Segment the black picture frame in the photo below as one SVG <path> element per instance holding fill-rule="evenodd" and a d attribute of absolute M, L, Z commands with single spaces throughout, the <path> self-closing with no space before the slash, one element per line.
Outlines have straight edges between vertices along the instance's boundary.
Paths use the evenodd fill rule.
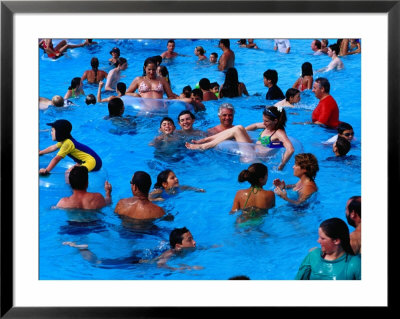
<path fill-rule="evenodd" d="M 165 13 L 198 12 L 208 12 L 211 4 L 213 12 L 278 13 L 388 13 L 388 19 L 388 122 L 388 195 L 387 199 L 389 210 L 394 213 L 399 212 L 395 192 L 399 179 L 399 109 L 399 77 L 400 65 L 399 61 L 400 47 L 400 1 L 280 1 L 96 1 L 95 7 L 93 1 L 85 1 L 77 2 L 72 5 L 70 1 L 1 1 L 1 282 L 1 318 L 160 318 L 190 317 L 190 313 L 202 316 L 227 316 L 227 310 L 223 307 L 212 308 L 206 307 L 194 310 L 189 307 L 156 307 L 152 308 L 138 307 L 14 307 L 13 288 L 13 176 L 13 112 L 13 36 L 13 15 L 17 13 L 101 13 L 150 12 Z M 235 314 L 248 316 L 254 308 L 243 307 L 235 310 Z M 292 307 L 286 310 L 292 311 L 298 315 L 305 314 L 311 309 Z M 388 307 L 378 308 L 385 311 L 390 310 L 391 299 L 388 298 Z M 339 314 L 340 309 L 329 309 L 332 314 Z M 388 235 L 390 232 L 390 225 L 395 224 L 388 222 Z M 388 261 L 390 266 L 390 256 L 388 252 Z"/>

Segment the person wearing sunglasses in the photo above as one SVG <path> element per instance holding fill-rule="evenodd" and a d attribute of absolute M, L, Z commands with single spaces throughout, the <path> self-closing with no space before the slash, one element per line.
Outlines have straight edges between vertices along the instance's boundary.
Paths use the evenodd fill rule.
<path fill-rule="evenodd" d="M 352 126 L 348 123 L 344 122 L 340 122 L 337 129 L 338 134 L 332 137 L 328 140 L 323 143 L 324 144 L 332 144 L 336 142 L 338 137 L 340 136 L 344 138 L 350 142 L 354 142 L 354 131 Z"/>

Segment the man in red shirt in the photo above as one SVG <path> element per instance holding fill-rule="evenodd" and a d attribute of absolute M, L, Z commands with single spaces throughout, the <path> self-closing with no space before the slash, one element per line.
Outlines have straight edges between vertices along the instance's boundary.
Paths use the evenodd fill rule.
<path fill-rule="evenodd" d="M 312 121 L 314 124 L 325 125 L 331 128 L 337 128 L 339 121 L 339 110 L 336 102 L 333 97 L 329 94 L 330 90 L 330 85 L 329 81 L 325 78 L 319 78 L 314 81 L 312 92 L 313 91 L 316 97 L 320 100 L 317 106 L 314 110 L 312 114 Z"/>

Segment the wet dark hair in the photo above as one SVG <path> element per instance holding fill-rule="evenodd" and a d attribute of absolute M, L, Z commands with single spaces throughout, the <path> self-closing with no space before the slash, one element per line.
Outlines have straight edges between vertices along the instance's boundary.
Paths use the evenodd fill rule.
<path fill-rule="evenodd" d="M 237 275 L 239 276 L 234 276 L 229 278 L 229 280 L 249 280 L 251 279 L 247 276 L 243 275 Z"/>
<path fill-rule="evenodd" d="M 210 89 L 215 88 L 213 87 L 218 87 L 219 89 L 220 85 L 216 82 L 212 82 L 211 84 L 210 82 Z"/>
<path fill-rule="evenodd" d="M 140 192 L 147 196 L 148 194 L 152 183 L 151 178 L 149 174 L 143 171 L 136 171 L 133 176 L 131 180 L 131 184 L 137 186 Z"/>
<path fill-rule="evenodd" d="M 313 76 L 313 71 L 312 64 L 309 62 L 304 62 L 302 65 L 302 75 L 301 75 L 302 77 L 307 76 Z"/>
<path fill-rule="evenodd" d="M 182 91 L 182 94 L 183 92 L 186 98 L 190 98 L 191 97 L 191 93 L 192 89 L 190 85 L 188 85 L 184 87 Z"/>
<path fill-rule="evenodd" d="M 79 87 L 79 86 L 81 82 L 81 78 L 80 77 L 76 77 L 71 80 L 71 84 L 69 88 L 67 89 L 70 90 L 74 89 L 78 87 Z"/>
<path fill-rule="evenodd" d="M 171 231 L 169 238 L 170 243 L 170 247 L 173 249 L 175 248 L 176 244 L 182 244 L 183 237 L 184 236 L 182 235 L 190 231 L 185 227 L 181 228 L 175 228 L 175 229 Z"/>
<path fill-rule="evenodd" d="M 230 40 L 228 39 L 220 39 L 219 43 L 221 43 L 226 47 L 229 49 L 230 49 Z"/>
<path fill-rule="evenodd" d="M 191 93 L 192 94 L 195 96 L 199 96 L 202 100 L 203 98 L 203 91 L 202 93 L 201 89 L 198 89 L 196 88 L 192 90 Z"/>
<path fill-rule="evenodd" d="M 124 106 L 123 100 L 117 97 L 112 99 L 108 102 L 109 117 L 113 117 L 120 116 L 123 114 Z"/>
<path fill-rule="evenodd" d="M 162 57 L 159 55 L 155 56 L 153 56 L 150 58 L 154 60 L 155 62 L 156 60 L 156 64 L 159 65 L 162 63 Z"/>
<path fill-rule="evenodd" d="M 179 121 L 179 120 L 182 115 L 189 114 L 192 119 L 195 120 L 195 115 L 191 112 L 188 110 L 184 110 L 180 112 L 178 116 L 178 123 Z"/>
<path fill-rule="evenodd" d="M 173 122 L 172 118 L 168 117 L 163 117 L 161 121 L 160 122 L 160 128 L 162 124 L 164 121 L 167 121 L 171 123 L 175 126 L 174 121 Z"/>
<path fill-rule="evenodd" d="M 116 88 L 117 86 L 117 90 L 121 93 L 121 96 L 125 95 L 126 89 L 126 84 L 122 82 L 118 82 Z"/>
<path fill-rule="evenodd" d="M 166 78 L 169 85 L 171 86 L 170 78 L 169 77 L 169 73 L 167 67 L 163 65 L 161 65 L 159 66 L 161 75 Z"/>
<path fill-rule="evenodd" d="M 245 39 L 241 39 L 237 42 L 241 45 L 248 43 L 247 42 L 247 40 Z"/>
<path fill-rule="evenodd" d="M 227 69 L 225 77 L 225 82 L 224 80 L 223 86 L 221 90 L 223 97 L 228 97 L 230 98 L 239 96 L 239 92 L 238 87 L 239 83 L 238 78 L 238 73 L 236 69 L 236 68 L 231 67 Z"/>
<path fill-rule="evenodd" d="M 331 44 L 333 45 L 329 45 L 329 48 L 337 54 L 335 55 L 338 55 L 340 51 L 340 46 L 339 48 L 338 44 Z"/>
<path fill-rule="evenodd" d="M 204 90 L 208 90 L 207 91 L 210 89 L 210 83 L 209 79 L 205 78 L 201 78 L 203 79 L 200 79 L 199 83 L 199 87 Z"/>
<path fill-rule="evenodd" d="M 216 52 L 212 52 L 214 53 L 209 54 L 215 56 L 217 58 L 218 58 L 218 54 Z"/>
<path fill-rule="evenodd" d="M 167 43 L 167 44 L 170 43 L 174 43 L 175 45 L 175 41 L 172 39 L 170 39 Z"/>
<path fill-rule="evenodd" d="M 350 213 L 354 211 L 361 219 L 361 196 L 352 196 L 348 205 L 348 212 Z"/>
<path fill-rule="evenodd" d="M 275 127 L 276 130 L 281 129 L 285 130 L 286 121 L 287 123 L 287 118 L 285 109 L 283 109 L 280 112 L 276 106 L 269 106 L 264 109 L 263 114 L 265 116 L 272 120 L 278 119 L 278 121 Z"/>
<path fill-rule="evenodd" d="M 168 169 L 166 169 L 159 173 L 157 177 L 157 181 L 154 186 L 155 189 L 163 188 L 163 183 L 167 182 L 168 177 L 171 172 L 173 172 L 172 170 Z"/>
<path fill-rule="evenodd" d="M 323 77 L 319 77 L 321 78 L 318 78 L 314 81 L 317 82 L 319 84 L 320 88 L 324 88 L 325 93 L 328 93 L 329 95 L 330 89 L 330 85 L 329 80 Z"/>
<path fill-rule="evenodd" d="M 348 123 L 344 122 L 340 122 L 337 129 L 338 133 L 341 134 L 346 130 L 353 130 L 353 127 Z"/>
<path fill-rule="evenodd" d="M 150 64 L 154 64 L 157 68 L 158 65 L 157 62 L 158 61 L 153 58 L 155 57 L 149 57 L 145 59 L 143 67 L 143 76 L 147 75 L 146 74 L 145 68 Z"/>
<path fill-rule="evenodd" d="M 336 141 L 336 147 L 339 154 L 339 156 L 343 156 L 347 154 L 349 151 L 351 147 L 351 143 L 345 138 L 339 135 Z"/>
<path fill-rule="evenodd" d="M 297 165 L 301 168 L 306 170 L 305 175 L 312 180 L 314 180 L 318 171 L 319 171 L 319 167 L 317 158 L 312 154 L 310 153 L 300 153 L 295 156 L 295 164 Z"/>
<path fill-rule="evenodd" d="M 320 227 L 325 234 L 327 236 L 333 240 L 338 239 L 340 240 L 340 244 L 344 251 L 350 255 L 354 255 L 353 249 L 350 244 L 350 240 L 349 229 L 347 225 L 344 221 L 339 218 L 331 218 L 323 221 L 320 225 Z"/>
<path fill-rule="evenodd" d="M 89 94 L 86 96 L 85 103 L 88 105 L 92 104 L 96 104 L 96 96 L 95 98 L 94 94 Z"/>
<path fill-rule="evenodd" d="M 319 49 L 321 49 L 321 41 L 317 39 L 313 40 L 315 41 L 315 46 Z"/>
<path fill-rule="evenodd" d="M 128 62 L 127 61 L 125 58 L 121 57 L 120 56 L 117 60 L 116 64 L 115 62 L 115 67 L 120 66 L 118 65 L 122 65 Z"/>
<path fill-rule="evenodd" d="M 259 186 L 260 182 L 259 180 L 260 178 L 264 178 L 267 173 L 268 175 L 268 167 L 261 163 L 255 163 L 251 165 L 250 164 L 249 168 L 241 171 L 238 177 L 238 181 L 241 183 L 247 181 L 253 186 Z"/>
<path fill-rule="evenodd" d="M 277 84 L 278 80 L 278 72 L 275 70 L 267 69 L 269 70 L 265 71 L 263 75 L 265 79 L 271 80 L 271 81 L 274 85 Z"/>
<path fill-rule="evenodd" d="M 286 92 L 285 97 L 286 101 L 289 101 L 290 97 L 294 97 L 297 94 L 301 92 L 297 89 L 293 88 L 289 88 Z"/>
<path fill-rule="evenodd" d="M 99 62 L 98 58 L 94 57 L 91 59 L 91 63 L 92 69 L 95 73 L 95 80 L 93 81 L 97 82 L 97 74 L 98 70 Z"/>
<path fill-rule="evenodd" d="M 87 167 L 83 166 L 74 166 L 71 170 L 69 174 L 69 182 L 71 186 L 72 189 L 77 190 L 86 190 L 88 186 L 88 171 Z"/>

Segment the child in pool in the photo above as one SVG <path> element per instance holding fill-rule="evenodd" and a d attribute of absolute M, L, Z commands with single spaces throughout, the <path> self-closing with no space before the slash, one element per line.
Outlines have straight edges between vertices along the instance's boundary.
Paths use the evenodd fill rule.
<path fill-rule="evenodd" d="M 169 195 L 175 194 L 179 191 L 190 190 L 197 192 L 205 192 L 205 190 L 203 189 L 190 186 L 183 185 L 179 185 L 179 181 L 174 172 L 170 169 L 166 169 L 158 174 L 156 183 L 154 187 L 154 190 L 150 193 L 149 198 L 152 201 L 163 201 L 162 195 L 164 191 Z"/>
<path fill-rule="evenodd" d="M 174 133 L 176 128 L 173 120 L 169 117 L 165 117 L 161 120 L 160 125 L 160 130 L 162 134 L 158 136 L 149 143 L 150 146 L 155 146 L 155 147 L 159 146 L 164 142 L 177 141 L 178 137 L 172 134 Z"/>
<path fill-rule="evenodd" d="M 39 155 L 42 155 L 53 152 L 60 149 L 56 156 L 52 159 L 46 168 L 42 168 L 38 171 L 40 175 L 48 175 L 50 172 L 58 163 L 62 159 L 67 155 L 70 157 L 79 165 L 85 166 L 90 171 L 99 171 L 102 165 L 102 162 L 99 156 L 90 148 L 78 142 L 71 136 L 72 126 L 69 121 L 63 119 L 50 123 L 46 124 L 52 127 L 51 132 L 52 140 L 57 141 L 58 143 L 50 146 L 43 150 L 39 151 Z M 72 168 L 66 171 L 69 172 Z"/>

